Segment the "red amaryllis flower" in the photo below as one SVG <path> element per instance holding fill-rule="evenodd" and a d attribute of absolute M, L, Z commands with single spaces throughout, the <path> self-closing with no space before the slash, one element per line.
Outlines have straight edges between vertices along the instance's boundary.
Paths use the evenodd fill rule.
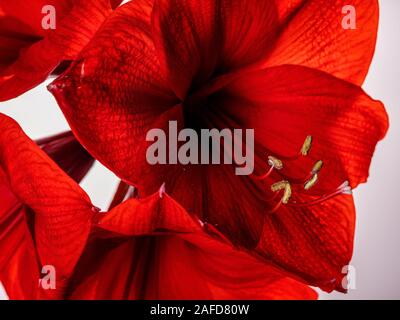
<path fill-rule="evenodd" d="M 376 0 L 351 0 L 358 12 L 357 31 L 348 31 L 341 27 L 341 9 L 349 1 L 335 0 L 284 1 L 220 0 L 189 1 L 179 0 L 138 0 L 119 7 L 107 20 L 67 72 L 49 86 L 77 137 L 89 152 L 128 183 L 137 187 L 141 196 L 151 195 L 165 181 L 168 193 L 186 209 L 203 221 L 213 225 L 237 246 L 253 251 L 313 284 L 328 290 L 341 289 L 342 267 L 348 264 L 352 255 L 355 214 L 351 189 L 367 179 L 370 162 L 377 142 L 384 137 L 387 127 L 387 118 L 383 105 L 367 96 L 357 85 L 363 82 L 373 54 L 376 36 L 378 5 Z M 236 177 L 233 166 L 187 165 L 150 166 L 146 160 L 146 133 L 153 128 L 167 128 L 170 120 L 177 120 L 179 128 L 255 129 L 255 151 L 256 175 Z"/>
<path fill-rule="evenodd" d="M 79 52 L 87 43 L 105 19 L 111 12 L 111 6 L 116 7 L 122 0 L 113 1 L 107 0 L 17 0 L 13 1 L 5 0 L 0 0 L 0 101 L 14 98 L 44 81 L 56 68 L 63 61 L 73 60 Z M 45 16 L 42 9 L 50 5 L 55 7 L 56 30 L 45 30 L 41 24 Z"/>
<path fill-rule="evenodd" d="M 102 298 L 107 299 L 127 298 L 180 299 L 186 298 L 263 299 L 316 299 L 316 293 L 306 285 L 289 278 L 276 268 L 245 252 L 236 251 L 216 230 L 200 223 L 162 191 L 146 199 L 140 200 L 133 199 L 124 202 L 107 213 L 100 213 L 95 210 L 88 197 L 55 163 L 26 136 L 15 122 L 7 117 L 0 115 L 0 238 L 0 277 L 11 299 L 65 298 L 74 299 Z M 53 265 L 56 271 L 55 288 L 46 289 L 38 285 L 42 265 Z"/>

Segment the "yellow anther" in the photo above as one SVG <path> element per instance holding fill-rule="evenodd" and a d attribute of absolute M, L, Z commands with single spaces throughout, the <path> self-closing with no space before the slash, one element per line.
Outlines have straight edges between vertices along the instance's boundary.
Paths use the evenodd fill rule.
<path fill-rule="evenodd" d="M 280 170 L 283 168 L 283 164 L 282 161 L 272 156 L 268 156 L 268 161 L 269 165 L 274 167 L 275 169 Z"/>
<path fill-rule="evenodd" d="M 304 189 L 307 190 L 311 189 L 317 182 L 318 180 L 318 174 L 316 173 L 314 174 L 313 174 L 312 178 L 307 181 L 304 185 Z"/>
<path fill-rule="evenodd" d="M 311 137 L 313 136 L 307 136 L 305 140 L 301 149 L 301 153 L 303 156 L 307 156 L 311 148 L 313 138 Z"/>
<path fill-rule="evenodd" d="M 283 204 L 287 204 L 291 198 L 292 192 L 291 186 L 289 182 L 284 180 L 276 183 L 271 186 L 271 190 L 274 192 L 284 190 L 284 193 L 281 201 L 282 201 Z"/>
<path fill-rule="evenodd" d="M 282 202 L 283 204 L 287 204 L 289 201 L 291 197 L 292 193 L 291 187 L 290 183 L 288 183 L 285 185 L 284 194 L 282 198 Z"/>
<path fill-rule="evenodd" d="M 314 166 L 311 172 L 312 173 L 314 174 L 319 173 L 323 166 L 323 161 L 321 160 L 319 160 Z"/>
<path fill-rule="evenodd" d="M 279 181 L 281 182 L 274 183 L 271 187 L 272 192 L 275 192 L 285 189 L 286 185 L 290 183 L 287 181 Z"/>

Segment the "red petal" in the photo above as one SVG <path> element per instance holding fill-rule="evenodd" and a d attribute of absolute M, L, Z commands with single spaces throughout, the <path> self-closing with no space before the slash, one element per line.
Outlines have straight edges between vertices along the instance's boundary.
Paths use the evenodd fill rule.
<path fill-rule="evenodd" d="M 376 41 L 379 15 L 378 0 L 309 0 L 299 5 L 299 1 L 295 1 L 296 12 L 286 6 L 289 1 L 278 1 L 283 3 L 278 5 L 280 13 L 284 16 L 291 11 L 293 16 L 283 25 L 283 29 L 273 51 L 267 61 L 266 66 L 274 66 L 286 64 L 295 64 L 315 68 L 329 73 L 335 76 L 357 84 L 362 84 L 366 76 L 374 53 Z M 347 5 L 355 6 L 357 30 L 347 30 L 342 27 L 342 21 L 345 16 L 341 10 Z"/>
<path fill-rule="evenodd" d="M 118 7 L 123 1 L 124 0 L 110 0 L 112 8 L 114 9 Z"/>
<path fill-rule="evenodd" d="M 214 117 L 214 123 L 218 123 L 221 127 L 255 128 L 257 171 L 264 172 L 268 171 L 267 155 L 283 156 L 296 154 L 300 149 L 306 136 L 313 135 L 314 141 L 310 155 L 301 159 L 284 163 L 284 168 L 266 180 L 267 186 L 260 185 L 259 188 L 268 188 L 273 183 L 283 179 L 291 180 L 307 175 L 317 160 L 323 160 L 324 164 L 318 183 L 309 195 L 305 195 L 302 185 L 294 190 L 293 199 L 299 202 L 307 202 L 312 200 L 311 196 L 318 194 L 322 195 L 332 191 L 348 179 L 353 187 L 366 181 L 371 160 L 376 144 L 385 134 L 388 126 L 386 113 L 382 104 L 369 98 L 360 88 L 319 71 L 297 66 L 283 66 L 249 74 L 232 82 L 222 93 L 218 93 L 210 103 L 218 106 L 218 112 Z M 245 193 L 244 199 L 253 204 L 254 209 L 245 214 L 242 219 L 235 218 L 236 223 L 242 226 L 251 213 L 255 226 L 247 228 L 247 239 L 253 239 L 257 236 L 261 239 L 259 247 L 266 257 L 271 258 L 289 271 L 294 272 L 311 283 L 329 290 L 340 284 L 342 268 L 349 263 L 351 257 L 354 232 L 354 209 L 351 196 L 343 196 L 314 207 L 299 209 L 283 207 L 274 215 L 267 214 L 274 202 L 269 201 L 269 210 L 261 211 L 263 200 L 256 187 L 252 197 Z M 211 210 L 210 221 L 218 224 L 220 229 L 231 238 L 238 238 L 233 235 L 237 232 L 226 219 L 223 208 L 226 202 L 243 209 L 243 199 L 238 200 L 233 191 L 238 184 L 232 174 L 229 179 L 227 174 L 223 181 L 227 181 L 227 187 L 219 186 L 214 179 L 215 188 L 207 187 L 211 195 L 207 197 L 211 207 L 214 194 L 219 194 L 220 200 L 219 210 Z M 260 237 L 257 226 L 264 215 L 264 231 Z M 266 193 L 264 197 L 264 204 L 270 194 Z M 236 190 L 236 194 L 242 194 L 241 190 Z"/>
<path fill-rule="evenodd" d="M 282 299 L 316 299 L 316 293 L 306 286 L 286 277 L 274 268 L 243 252 L 237 251 L 229 244 L 225 243 L 205 233 L 199 224 L 168 196 L 157 194 L 143 200 L 130 200 L 117 207 L 100 220 L 99 227 L 112 232 L 104 238 L 94 237 L 78 266 L 70 288 L 72 299 Z"/>
<path fill-rule="evenodd" d="M 153 11 L 154 39 L 164 69 L 168 74 L 170 81 L 177 96 L 183 100 L 192 84 L 201 84 L 211 75 L 216 65 L 218 57 L 218 48 L 220 40 L 220 35 L 216 32 L 218 21 L 218 2 L 213 0 L 198 1 L 166 0 L 156 0 Z"/>
<path fill-rule="evenodd" d="M 20 202 L 10 191 L 4 174 L 0 168 L 0 250 L 1 254 L 0 259 L 0 279 L 10 299 L 37 299 L 37 291 L 39 277 L 38 268 L 38 262 L 36 257 L 34 245 L 27 221 L 27 213 Z"/>
<path fill-rule="evenodd" d="M 13 98 L 34 87 L 46 79 L 49 74 L 56 68 L 61 61 L 74 59 L 81 50 L 89 41 L 105 19 L 111 12 L 111 8 L 109 0 L 76 0 L 69 6 L 68 15 L 60 9 L 60 16 L 57 16 L 57 28 L 54 30 L 49 30 L 42 34 L 43 40 L 32 42 L 30 47 L 28 39 L 32 39 L 32 35 L 28 36 L 27 40 L 23 43 L 14 51 L 19 53 L 18 59 L 6 69 L 0 71 L 0 101 L 2 101 Z M 41 1 L 34 1 L 34 8 L 30 7 L 22 12 L 32 12 L 32 10 L 38 10 L 37 5 L 40 9 L 37 15 L 41 17 L 40 22 L 43 16 L 40 5 Z M 13 28 L 17 28 L 6 33 L 8 40 L 13 41 L 15 36 L 13 33 L 21 31 L 18 24 Z M 56 1 L 57 4 L 63 4 L 62 8 L 72 1 Z M 18 22 L 19 24 L 27 22 L 25 13 L 21 18 L 23 21 Z M 38 17 L 36 16 L 31 23 L 38 25 Z M 22 9 L 11 8 L 13 12 Z M 46 1 L 46 4 L 53 4 L 53 2 Z M 18 50 L 25 46 L 24 50 Z M 10 52 L 6 54 L 10 58 Z"/>
<path fill-rule="evenodd" d="M 366 181 L 372 156 L 378 141 L 384 137 L 388 128 L 388 118 L 383 104 L 370 98 L 358 87 L 319 71 L 297 66 L 281 66 L 243 76 L 229 86 L 225 92 L 223 104 L 220 108 L 220 114 L 224 116 L 228 126 L 238 125 L 244 128 L 254 128 L 256 142 L 260 148 L 257 153 L 278 156 L 296 154 L 302 145 L 306 136 L 312 135 L 314 140 L 310 156 L 288 164 L 286 174 L 291 177 L 306 176 L 318 160 L 324 160 L 324 167 L 321 173 L 319 187 L 326 187 L 330 192 L 348 179 L 353 188 Z"/>
<path fill-rule="evenodd" d="M 306 136 L 311 134 L 315 138 L 309 157 L 285 163 L 281 175 L 277 173 L 263 183 L 259 183 L 251 177 L 240 177 L 235 175 L 233 168 L 226 166 L 151 166 L 142 166 L 139 173 L 144 175 L 138 190 L 147 194 L 158 184 L 165 181 L 168 192 L 187 209 L 195 213 L 204 220 L 215 225 L 235 244 L 252 250 L 265 236 L 267 227 L 273 230 L 276 238 L 271 248 L 267 247 L 268 241 L 264 241 L 262 249 L 265 255 L 310 282 L 329 290 L 340 283 L 342 267 L 350 262 L 354 232 L 354 210 L 351 197 L 342 197 L 309 209 L 282 209 L 274 216 L 267 215 L 280 199 L 271 200 L 270 184 L 283 179 L 292 179 L 306 176 L 317 161 L 322 159 L 324 163 L 318 184 L 305 195 L 293 196 L 295 200 L 303 202 L 313 200 L 312 196 L 332 192 L 346 180 L 354 187 L 367 179 L 370 162 L 377 143 L 384 135 L 387 129 L 387 116 L 381 103 L 370 99 L 360 88 L 319 71 L 297 66 L 285 66 L 248 74 L 234 81 L 225 89 L 208 97 L 208 102 L 214 111 L 203 114 L 219 129 L 228 128 L 254 128 L 256 143 L 256 170 L 264 173 L 268 170 L 267 155 L 292 155 L 298 153 Z M 285 246 L 294 250 L 298 244 L 296 260 L 289 257 L 290 250 L 284 250 Z M 307 268 L 320 262 L 324 267 Z M 302 185 L 293 192 L 305 192 Z M 322 236 L 317 232 L 323 228 Z"/>
<path fill-rule="evenodd" d="M 42 13 L 42 8 L 48 5 L 55 6 L 57 17 L 60 20 L 64 18 L 66 14 L 70 11 L 74 4 L 74 0 L 29 0 L 31 1 L 19 0 L 12 1 L 4 0 L 0 0 L 0 17 L 1 35 L 12 38 L 23 38 L 24 36 L 31 37 L 41 37 L 45 36 L 46 30 L 43 29 L 42 24 L 42 19 L 46 15 Z"/>
<path fill-rule="evenodd" d="M 34 212 L 35 228 L 35 242 L 42 265 L 52 265 L 56 268 L 58 284 L 62 283 L 71 273 L 85 245 L 90 229 L 92 214 L 92 205 L 88 197 L 80 187 L 49 159 L 46 154 L 24 135 L 20 127 L 11 119 L 1 114 L 0 119 L 0 166 L 5 172 L 11 189 L 24 205 L 28 206 Z M 62 290 L 61 285 L 58 289 Z"/>
<path fill-rule="evenodd" d="M 42 26 L 42 20 L 44 16 L 42 13 L 42 8 L 47 5 L 52 5 L 56 8 L 57 19 L 62 19 L 71 9 L 73 5 L 73 0 L 33 0 L 29 1 L 19 0 L 12 1 L 4 0 L 0 0 L 0 72 L 2 72 L 17 60 L 22 49 L 30 46 L 36 42 L 42 40 L 46 33 Z"/>
<path fill-rule="evenodd" d="M 123 235 L 132 236 L 148 235 L 158 231 L 171 231 L 183 233 L 186 232 L 193 232 L 201 230 L 200 224 L 187 214 L 186 211 L 161 191 L 160 193 L 141 200 L 132 199 L 124 202 L 113 209 L 98 222 L 101 228 Z M 162 199 L 168 197 L 164 200 Z"/>
<path fill-rule="evenodd" d="M 77 137 L 92 155 L 125 180 L 131 182 L 135 182 L 138 168 L 145 159 L 144 144 L 148 130 L 154 128 L 156 119 L 170 119 L 169 112 L 176 110 L 167 111 L 177 103 L 177 99 L 169 89 L 162 75 L 151 37 L 150 19 L 151 5 L 146 1 L 133 1 L 116 9 L 93 40 L 81 53 L 79 59 L 64 76 L 57 79 L 49 88 L 55 96 L 71 127 Z M 97 93 L 101 92 L 112 93 L 106 95 Z"/>
<path fill-rule="evenodd" d="M 167 0 L 157 0 L 154 5 L 153 16 L 154 38 L 162 64 L 168 75 L 174 90 L 178 97 L 184 99 L 191 88 L 202 85 L 213 75 L 229 71 L 235 68 L 241 67 L 257 61 L 264 56 L 272 44 L 276 23 L 276 16 L 275 7 L 271 1 L 262 0 L 258 1 L 244 0 L 224 0 L 220 1 L 210 0 L 201 1 Z"/>
<path fill-rule="evenodd" d="M 352 195 L 342 195 L 316 206 L 304 208 L 296 208 L 285 206 L 274 214 L 266 215 L 264 222 L 264 229 L 258 246 L 256 250 L 263 256 L 271 259 L 286 270 L 294 273 L 300 276 L 312 285 L 317 286 L 327 291 L 331 291 L 335 289 L 339 291 L 346 291 L 341 281 L 346 275 L 344 267 L 350 264 L 352 256 L 355 225 L 355 210 Z M 296 195 L 296 201 L 305 202 L 309 200 L 308 196 Z"/>
<path fill-rule="evenodd" d="M 278 15 L 279 22 L 282 28 L 284 28 L 286 24 L 291 17 L 296 14 L 296 12 L 302 8 L 308 0 L 274 0 L 275 2 L 276 8 Z"/>
<path fill-rule="evenodd" d="M 86 175 L 94 164 L 94 160 L 75 138 L 70 130 L 69 131 L 42 139 L 36 141 L 36 144 L 41 147 L 43 151 L 47 153 L 51 159 L 57 163 L 69 176 L 79 183 Z"/>

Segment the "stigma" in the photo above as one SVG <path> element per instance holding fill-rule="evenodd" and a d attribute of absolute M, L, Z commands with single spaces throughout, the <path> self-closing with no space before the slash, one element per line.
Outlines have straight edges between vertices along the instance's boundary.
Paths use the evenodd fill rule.
<path fill-rule="evenodd" d="M 308 175 L 302 179 L 291 179 L 280 172 L 284 167 L 286 163 L 309 155 L 312 145 L 313 138 L 310 134 L 306 138 L 302 146 L 297 154 L 293 156 L 283 157 L 278 158 L 269 154 L 267 162 L 269 168 L 266 173 L 260 176 L 254 175 L 257 180 L 264 180 L 271 176 L 272 172 L 277 172 L 283 179 L 270 185 L 270 190 L 274 195 L 270 200 L 279 199 L 280 194 L 280 199 L 269 213 L 273 213 L 279 210 L 282 205 L 290 207 L 308 207 L 317 205 L 337 196 L 344 194 L 350 195 L 352 194 L 352 190 L 348 181 L 343 182 L 343 183 L 331 192 L 313 198 L 313 200 L 308 202 L 300 202 L 293 200 L 294 190 L 293 186 L 299 187 L 302 194 L 306 193 L 312 189 L 319 182 L 320 172 L 323 168 L 324 164 L 323 160 L 318 160 L 309 171 Z"/>

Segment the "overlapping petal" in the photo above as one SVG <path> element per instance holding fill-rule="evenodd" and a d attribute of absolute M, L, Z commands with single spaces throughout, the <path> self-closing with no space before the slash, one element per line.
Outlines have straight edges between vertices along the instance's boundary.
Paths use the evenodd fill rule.
<path fill-rule="evenodd" d="M 212 0 L 201 1 L 165 0 L 157 0 L 154 5 L 153 16 L 153 35 L 162 66 L 168 76 L 171 86 L 179 98 L 184 99 L 191 90 L 202 85 L 216 75 L 228 72 L 255 62 L 264 57 L 273 43 L 275 29 L 277 25 L 276 8 L 272 1 L 263 0 L 259 1 L 247 0 L 224 0 L 220 1 Z"/>
<path fill-rule="evenodd" d="M 54 0 L 48 1 L 37 0 L 33 1 L 1 1 L 0 6 L 0 32 L 1 46 L 6 48 L 0 56 L 0 101 L 11 99 L 34 87 L 45 80 L 52 71 L 64 60 L 73 60 L 99 28 L 105 19 L 112 11 L 109 0 Z M 43 14 L 42 9 L 44 5 L 53 5 L 56 10 L 56 30 L 43 30 L 42 25 Z"/>
<path fill-rule="evenodd" d="M 203 226 L 195 217 L 191 216 L 180 206 L 162 191 L 142 200 L 128 200 L 99 219 L 95 232 L 79 263 L 69 288 L 70 298 L 75 299 L 241 299 L 316 299 L 316 294 L 309 287 L 289 278 L 272 266 L 244 252 L 238 251 L 218 236 L 206 232 L 208 226 Z"/>
<path fill-rule="evenodd" d="M 61 133 L 35 141 L 38 146 L 62 169 L 74 180 L 79 183 L 86 175 L 92 167 L 95 161 L 76 139 L 71 131 Z"/>
<path fill-rule="evenodd" d="M 314 197 L 331 192 L 348 179 L 353 188 L 367 179 L 370 162 L 377 142 L 385 135 L 387 128 L 387 116 L 381 103 L 373 100 L 356 86 L 326 73 L 302 66 L 285 65 L 257 71 L 239 70 L 227 77 L 218 78 L 202 91 L 195 87 L 212 75 L 214 69 L 222 60 L 212 49 L 216 42 L 212 27 L 225 38 L 228 33 L 217 29 L 222 8 L 213 2 L 196 3 L 174 3 L 183 10 L 177 11 L 167 1 L 156 2 L 153 14 L 153 26 L 149 24 L 152 5 L 145 1 L 137 1 L 119 8 L 110 18 L 68 72 L 50 86 L 77 137 L 90 152 L 124 180 L 138 187 L 142 196 L 150 195 L 165 181 L 168 192 L 188 211 L 215 226 L 237 246 L 259 250 L 266 258 L 271 257 L 287 270 L 300 275 L 306 280 L 329 290 L 340 285 L 342 267 L 351 259 L 354 228 L 354 210 L 351 196 L 342 196 L 336 203 L 332 200 L 320 206 L 296 210 L 284 207 L 271 217 L 268 213 L 277 204 L 268 191 L 271 184 L 279 179 L 299 180 L 307 176 L 317 160 L 324 160 L 324 166 L 318 185 L 306 195 L 300 184 L 295 191 L 299 191 L 297 201 L 313 201 Z M 268 171 L 267 156 L 274 155 L 278 157 L 297 154 L 307 135 L 315 137 L 310 156 L 289 163 L 281 174 L 275 174 L 263 184 L 251 177 L 238 177 L 231 166 L 149 166 L 145 158 L 146 144 L 145 137 L 149 129 L 166 127 L 169 120 L 177 120 L 179 128 L 192 125 L 192 121 L 203 128 L 254 128 L 256 133 L 256 173 Z M 289 26 L 315 1 L 296 2 L 295 9 L 278 9 L 278 16 L 286 17 Z M 235 41 L 222 42 L 225 61 L 233 61 L 242 54 L 234 49 Z M 321 239 L 315 232 L 322 228 L 328 237 Z M 296 260 L 289 256 L 291 251 L 298 245 Z M 332 211 L 332 215 L 322 214 L 325 207 Z M 261 51 L 257 51 L 251 62 L 256 62 Z M 279 64 L 285 61 L 272 60 L 273 54 L 268 61 Z M 322 267 L 315 267 L 317 255 Z M 357 82 L 354 78 L 332 73 Z M 245 20 L 234 27 L 246 25 Z M 235 13 L 237 6 L 228 7 Z M 255 2 L 244 2 L 251 7 Z M 196 15 L 198 11 L 204 13 L 201 17 Z M 250 24 L 256 30 L 261 26 Z M 269 236 L 274 242 L 268 243 Z"/>
<path fill-rule="evenodd" d="M 93 207 L 86 193 L 53 162 L 35 143 L 25 136 L 20 127 L 11 119 L 1 114 L 0 121 L 0 166 L 4 174 L 2 180 L 2 197 L 8 197 L 16 203 L 17 210 L 11 210 L 4 207 L 1 213 L 1 233 L 5 236 L 21 242 L 16 248 L 15 254 L 21 255 L 24 259 L 27 254 L 31 260 L 33 255 L 37 250 L 39 265 L 51 265 L 55 267 L 57 272 L 57 290 L 51 293 L 57 297 L 63 293 L 66 279 L 70 276 L 79 257 L 85 245 L 90 230 L 93 213 Z M 1 246 L 7 249 L 11 242 L 1 242 Z M 35 247 L 28 250 L 26 246 L 30 246 L 34 238 Z M 20 267 L 20 261 L 15 262 L 15 271 Z M 38 272 L 33 264 L 31 272 Z M 28 228 L 32 233 L 29 238 L 27 232 Z M 3 262 L 7 264 L 13 260 Z M 9 266 L 5 268 L 14 268 Z"/>
<path fill-rule="evenodd" d="M 274 48 L 268 55 L 265 66 L 274 66 L 286 64 L 295 64 L 315 68 L 361 86 L 366 76 L 375 50 L 379 16 L 379 6 L 377 0 L 327 0 L 300 0 L 292 1 L 276 1 L 281 23 L 280 34 Z M 356 29 L 343 29 L 342 21 L 349 13 L 345 7 L 351 6 L 355 9 Z"/>
<path fill-rule="evenodd" d="M 1 251 L 0 262 L 0 280 L 7 289 L 8 296 L 13 299 L 36 299 L 38 293 L 37 286 L 38 288 L 39 272 L 37 258 L 33 240 L 29 229 L 28 220 L 29 214 L 10 190 L 4 172 L 0 168 L 0 247 Z M 26 270 L 27 266 L 32 268 L 28 271 Z"/>
<path fill-rule="evenodd" d="M 384 137 L 388 125 L 386 112 L 382 104 L 370 98 L 360 88 L 322 72 L 298 66 L 283 66 L 249 74 L 234 81 L 210 100 L 216 109 L 214 121 L 219 128 L 230 127 L 255 128 L 256 155 L 259 173 L 268 171 L 267 156 L 272 155 L 280 158 L 298 153 L 306 136 L 313 135 L 314 141 L 309 156 L 285 162 L 282 170 L 276 172 L 265 180 L 265 187 L 269 188 L 273 183 L 283 180 L 293 181 L 293 203 L 307 203 L 333 192 L 345 181 L 349 181 L 352 188 L 366 181 L 372 156 L 378 141 Z M 355 213 L 351 195 L 343 195 L 315 206 L 285 206 L 273 214 L 268 214 L 268 210 L 259 213 L 259 219 L 253 222 L 258 224 L 260 217 L 264 216 L 264 227 L 258 248 L 266 256 L 307 279 L 312 283 L 328 290 L 335 288 L 340 289 L 342 276 L 342 268 L 349 263 L 352 253 Z M 317 185 L 311 190 L 306 192 L 303 188 L 313 166 L 319 160 L 325 161 Z M 234 187 L 223 188 L 225 202 L 231 203 L 236 201 Z M 218 218 L 223 212 L 221 205 L 212 209 L 215 217 L 212 221 L 223 228 L 228 225 Z M 252 203 L 260 203 L 259 193 L 253 192 Z M 269 208 L 274 207 L 273 202 L 278 203 L 279 199 L 269 202 Z M 272 196 L 267 191 L 265 199 Z M 208 199 L 214 199 L 211 194 Z M 237 208 L 241 204 L 237 201 Z"/>
<path fill-rule="evenodd" d="M 78 60 L 66 74 L 57 79 L 49 88 L 55 96 L 71 127 L 77 137 L 93 156 L 126 180 L 132 183 L 139 167 L 145 160 L 144 146 L 147 130 L 156 127 L 155 122 L 162 118 L 169 119 L 178 100 L 168 86 L 157 57 L 151 35 L 150 18 L 152 3 L 148 1 L 133 1 L 117 9 L 104 25 L 102 29 L 80 55 Z"/>
<path fill-rule="evenodd" d="M 320 187 L 325 187 L 325 191 L 332 190 L 348 179 L 353 188 L 366 181 L 369 173 L 369 167 L 377 142 L 384 138 L 388 128 L 388 118 L 383 104 L 369 97 L 358 87 L 319 71 L 303 67 L 286 65 L 248 74 L 234 81 L 215 97 L 218 107 L 216 112 L 221 115 L 222 124 L 247 128 L 254 128 L 256 132 L 256 141 L 261 151 L 268 155 L 275 155 L 279 158 L 296 154 L 302 145 L 306 136 L 310 135 L 314 137 L 312 149 L 309 157 L 287 163 L 285 174 L 290 177 L 305 177 L 319 159 L 324 161 L 324 168 L 321 172 Z"/>
<path fill-rule="evenodd" d="M 353 248 L 355 225 L 355 210 L 352 195 L 341 195 L 315 206 L 303 207 L 286 206 L 274 214 L 265 215 L 264 228 L 256 251 L 275 262 L 286 270 L 298 275 L 308 282 L 329 292 L 333 290 L 345 292 L 346 288 L 344 280 L 347 275 L 347 267 L 350 263 L 353 252 Z M 310 197 L 298 194 L 295 201 L 302 202 L 310 201 Z"/>

